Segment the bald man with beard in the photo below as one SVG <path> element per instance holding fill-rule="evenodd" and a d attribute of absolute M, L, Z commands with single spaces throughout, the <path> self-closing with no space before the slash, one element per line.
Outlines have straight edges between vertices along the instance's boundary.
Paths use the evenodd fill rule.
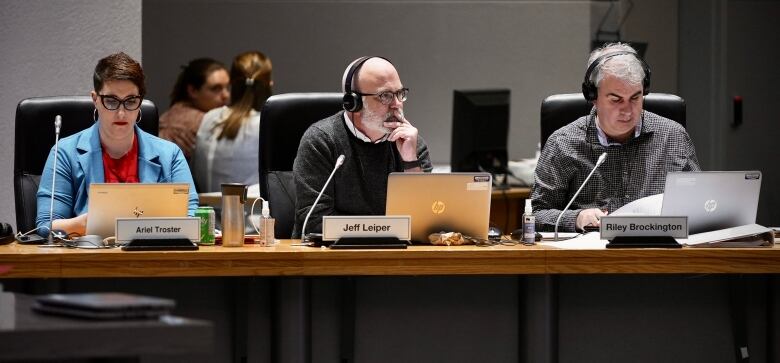
<path fill-rule="evenodd" d="M 395 66 L 383 57 L 361 57 L 352 62 L 345 71 L 342 83 L 343 91 L 354 96 L 363 107 L 345 106 L 345 110 L 311 125 L 301 140 L 293 168 L 296 191 L 296 222 L 292 238 L 300 238 L 305 217 L 334 167 L 339 155 L 345 155 L 345 162 L 336 174 L 312 212 L 306 226 L 306 233 L 321 232 L 323 215 L 385 215 L 387 179 L 390 172 L 430 172 L 432 168 L 427 145 L 411 122 L 404 116 L 403 107 L 409 91 L 402 83 Z"/>

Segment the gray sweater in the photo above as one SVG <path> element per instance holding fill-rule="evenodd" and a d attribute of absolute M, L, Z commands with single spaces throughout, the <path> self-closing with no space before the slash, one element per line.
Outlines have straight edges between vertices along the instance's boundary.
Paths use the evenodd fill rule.
<path fill-rule="evenodd" d="M 335 174 L 309 218 L 305 233 L 321 232 L 322 215 L 385 215 L 387 179 L 389 173 L 404 171 L 398 150 L 394 142 L 370 143 L 357 139 L 347 127 L 342 111 L 310 126 L 301 139 L 293 169 L 296 192 L 296 221 L 292 238 L 300 238 L 301 230 L 306 215 L 332 170 L 339 155 L 345 155 L 344 163 Z M 422 171 L 430 172 L 432 167 L 427 146 L 422 137 L 418 136 L 417 154 L 422 163 Z"/>

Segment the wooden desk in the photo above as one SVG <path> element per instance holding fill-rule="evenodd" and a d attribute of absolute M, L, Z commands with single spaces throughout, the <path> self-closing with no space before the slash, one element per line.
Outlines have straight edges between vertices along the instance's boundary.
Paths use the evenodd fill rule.
<path fill-rule="evenodd" d="M 458 322 L 451 321 L 454 313 L 482 331 L 502 332 L 473 350 L 470 359 L 489 354 L 514 357 L 526 354 L 530 361 L 556 361 L 556 355 L 572 358 L 572 354 L 594 344 L 599 352 L 614 352 L 609 342 L 579 334 L 583 326 L 620 326 L 620 322 L 648 315 L 642 329 L 625 328 L 620 335 L 634 342 L 630 352 L 618 349 L 616 362 L 633 355 L 656 351 L 656 345 L 635 343 L 653 334 L 672 334 L 680 344 L 666 346 L 667 358 L 683 354 L 692 359 L 689 340 L 681 338 L 689 322 L 693 322 L 704 302 L 709 307 L 728 304 L 720 299 L 711 299 L 711 286 L 738 274 L 780 274 L 780 248 L 698 249 L 563 250 L 545 246 L 455 246 L 451 247 L 413 246 L 406 250 L 332 250 L 291 245 L 296 241 L 286 240 L 276 247 L 245 246 L 240 248 L 202 247 L 200 251 L 128 252 L 117 250 L 83 250 L 16 245 L 0 246 L 0 264 L 14 267 L 1 278 L 75 278 L 86 283 L 107 281 L 124 287 L 160 281 L 191 297 L 176 299 L 192 311 L 202 310 L 203 290 L 220 291 L 220 280 L 231 286 L 232 294 L 211 296 L 231 303 L 208 302 L 205 306 L 238 306 L 221 315 L 242 317 L 230 324 L 231 329 L 247 328 L 255 330 L 220 340 L 222 347 L 232 347 L 232 353 L 214 357 L 219 361 L 231 361 L 229 357 L 249 355 L 248 361 L 272 360 L 268 352 L 275 348 L 280 361 L 309 362 L 312 352 L 327 352 L 328 361 L 338 361 L 340 341 L 352 342 L 357 355 L 377 357 L 388 352 L 372 346 L 373 340 L 362 334 L 349 335 L 338 329 L 343 325 L 364 333 L 381 327 L 391 345 L 403 347 L 408 335 L 417 332 L 411 325 L 419 324 L 435 335 L 414 337 L 423 343 L 396 350 L 381 362 L 404 361 L 413 356 L 447 357 L 451 361 L 466 354 L 443 342 L 463 341 Z M 721 355 L 730 349 L 722 344 L 694 339 L 695 343 L 715 352 L 707 357 Z M 758 302 L 752 312 L 778 308 L 769 298 Z M 283 276 L 271 279 L 212 279 L 218 276 Z M 198 282 L 195 289 L 177 279 L 164 278 L 182 276 Z M 343 312 L 340 301 L 357 301 L 357 306 Z M 681 279 L 679 274 L 707 274 L 707 278 Z M 718 325 L 718 336 L 728 334 L 728 325 Z M 358 278 L 322 278 L 317 276 L 363 276 Z M 595 361 L 601 353 L 591 353 L 586 360 Z M 128 279 L 90 279 L 86 277 L 120 277 Z M 474 306 L 488 307 L 475 316 Z M 684 297 L 669 308 L 669 300 Z M 752 327 L 751 334 L 761 334 L 760 328 Z M 625 304 L 637 307 L 637 311 L 626 310 Z M 773 278 L 757 275 L 758 282 Z M 612 293 L 591 295 L 591 290 Z M 558 332 L 565 337 L 575 337 L 558 341 Z M 326 321 L 330 323 L 313 325 L 311 321 Z M 666 330 L 670 326 L 678 327 L 671 333 Z M 244 316 L 254 316 L 248 324 Z M 262 315 L 273 310 L 275 316 Z M 305 275 L 313 278 L 288 278 Z M 458 296 L 455 302 L 446 297 Z M 598 301 L 584 305 L 581 301 Z"/>
<path fill-rule="evenodd" d="M 249 245 L 237 248 L 229 248 L 218 246 L 202 246 L 199 251 L 126 252 L 119 249 L 96 250 L 56 248 L 19 245 L 15 243 L 0 247 L 0 264 L 14 267 L 2 278 L 73 278 L 96 277 L 182 277 L 213 276 L 279 276 L 468 275 L 561 274 L 584 274 L 647 273 L 654 274 L 685 273 L 780 273 L 780 247 L 762 248 L 709 249 L 699 248 L 667 249 L 630 249 L 568 250 L 542 246 L 506 246 L 500 245 L 489 247 L 465 246 L 413 246 L 406 250 L 333 250 L 293 245 L 294 240 L 284 240 L 276 247 L 264 247 Z"/>
<path fill-rule="evenodd" d="M 212 324 L 208 322 L 171 316 L 166 316 L 160 319 L 95 321 L 39 314 L 30 310 L 35 297 L 21 294 L 0 293 L 0 302 L 3 306 L 0 327 L 0 360 L 45 360 L 58 361 L 74 358 L 135 358 L 145 355 L 202 354 L 211 351 L 214 343 L 214 330 Z"/>

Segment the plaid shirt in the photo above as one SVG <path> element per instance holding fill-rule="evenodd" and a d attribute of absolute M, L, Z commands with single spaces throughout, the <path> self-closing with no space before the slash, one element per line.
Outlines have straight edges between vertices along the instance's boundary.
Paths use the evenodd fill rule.
<path fill-rule="evenodd" d="M 611 212 L 636 199 L 663 192 L 667 171 L 696 171 L 700 169 L 693 144 L 686 130 L 678 123 L 647 111 L 643 111 L 640 134 L 621 145 L 602 146 L 598 140 L 594 108 L 588 116 L 584 116 L 554 132 L 547 141 L 541 153 L 535 173 L 535 181 L 531 195 L 537 231 L 553 231 L 558 216 L 591 171 L 600 155 L 606 151 L 607 158 L 588 182 L 561 219 L 558 231 L 574 231 L 578 214 L 582 209 L 597 208 Z"/>

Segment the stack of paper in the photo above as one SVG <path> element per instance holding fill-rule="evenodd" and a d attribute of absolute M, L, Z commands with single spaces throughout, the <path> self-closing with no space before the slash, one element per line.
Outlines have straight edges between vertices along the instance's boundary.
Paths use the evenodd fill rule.
<path fill-rule="evenodd" d="M 684 239 L 678 240 L 681 244 L 692 247 L 750 247 L 771 246 L 775 243 L 774 232 L 770 229 L 757 224 L 751 224 L 742 226 L 695 234 L 690 235 L 688 239 Z"/>

